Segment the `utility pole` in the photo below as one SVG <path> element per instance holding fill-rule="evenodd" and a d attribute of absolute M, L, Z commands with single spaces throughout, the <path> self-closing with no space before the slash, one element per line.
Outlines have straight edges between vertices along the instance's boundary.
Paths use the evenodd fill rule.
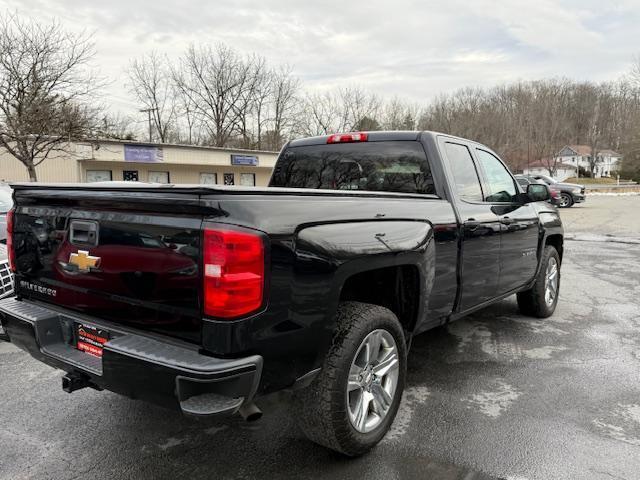
<path fill-rule="evenodd" d="M 152 125 L 151 112 L 152 112 L 158 109 L 156 108 L 149 108 L 145 109 L 140 109 L 139 112 L 148 114 L 148 118 L 149 136 L 149 141 L 151 144 L 152 140 Z"/>

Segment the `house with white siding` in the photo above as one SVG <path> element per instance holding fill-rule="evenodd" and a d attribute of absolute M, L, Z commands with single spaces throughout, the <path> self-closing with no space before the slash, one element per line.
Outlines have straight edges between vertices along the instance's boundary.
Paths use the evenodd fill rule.
<path fill-rule="evenodd" d="M 561 149 L 556 158 L 562 163 L 573 166 L 575 174 L 580 167 L 590 172 L 591 166 L 590 161 L 592 154 L 592 150 L 590 146 L 586 145 L 567 145 Z M 594 172 L 594 177 L 609 177 L 614 176 L 621 166 L 622 155 L 610 149 L 596 150 L 596 158 Z"/>
<path fill-rule="evenodd" d="M 523 170 L 523 175 L 542 175 L 551 176 L 550 173 L 549 167 L 553 166 L 554 162 L 549 159 L 543 159 L 529 163 Z M 555 173 L 552 177 L 556 180 L 562 182 L 568 178 L 576 176 L 576 168 L 572 165 L 560 162 L 555 163 Z"/>

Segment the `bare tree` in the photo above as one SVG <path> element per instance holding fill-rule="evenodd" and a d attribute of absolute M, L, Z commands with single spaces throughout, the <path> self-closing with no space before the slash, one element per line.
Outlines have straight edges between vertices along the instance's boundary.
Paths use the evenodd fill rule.
<path fill-rule="evenodd" d="M 635 85 L 635 86 L 640 87 L 640 54 L 634 57 L 630 72 L 629 71 L 629 76 L 631 80 Z"/>
<path fill-rule="evenodd" d="M 97 127 L 96 137 L 100 138 L 104 138 L 124 140 L 136 140 L 137 135 L 133 119 L 129 116 L 118 113 L 113 114 L 105 114 Z"/>
<path fill-rule="evenodd" d="M 251 101 L 252 104 L 251 111 L 253 118 L 253 130 L 252 135 L 254 139 L 253 145 L 258 149 L 264 148 L 263 140 L 264 132 L 268 122 L 269 100 L 271 90 L 273 82 L 273 72 L 267 69 L 264 61 L 257 65 L 254 73 L 255 77 L 254 86 L 251 93 L 252 98 Z"/>
<path fill-rule="evenodd" d="M 217 146 L 226 146 L 240 123 L 239 115 L 239 105 L 244 104 L 247 92 L 252 86 L 251 65 L 243 60 L 235 51 L 224 45 L 220 44 L 213 48 L 209 46 L 196 47 L 192 45 L 180 61 L 178 66 L 173 70 L 174 81 L 178 89 L 192 104 L 196 113 L 210 137 L 210 142 Z"/>
<path fill-rule="evenodd" d="M 338 109 L 338 105 L 333 94 L 329 92 L 323 93 L 308 93 L 300 106 L 299 119 L 295 130 L 297 134 L 308 136 L 321 135 L 341 130 L 336 119 L 336 113 Z"/>
<path fill-rule="evenodd" d="M 370 119 L 367 123 L 371 124 L 370 120 L 373 119 L 377 120 L 380 116 L 381 108 L 381 101 L 379 97 L 366 91 L 359 87 L 350 87 L 339 90 L 338 96 L 340 108 L 341 126 L 340 130 L 347 131 L 353 131 L 358 130 L 362 123 L 363 119 Z"/>
<path fill-rule="evenodd" d="M 187 95 L 184 95 L 178 86 L 174 85 L 174 93 L 177 104 L 176 125 L 179 142 L 191 145 L 198 145 L 203 143 L 204 139 L 202 121 L 198 113 L 197 107 L 193 98 Z"/>
<path fill-rule="evenodd" d="M 177 106 L 167 57 L 160 56 L 157 52 L 152 52 L 132 61 L 127 72 L 130 80 L 129 87 L 131 92 L 142 106 L 144 111 L 148 111 L 151 121 L 150 130 L 154 130 L 160 143 L 166 143 L 175 125 Z"/>
<path fill-rule="evenodd" d="M 419 108 L 417 105 L 405 102 L 397 97 L 393 97 L 390 101 L 385 104 L 383 108 L 382 119 L 382 128 L 390 130 L 413 130 L 417 128 L 419 116 Z"/>
<path fill-rule="evenodd" d="M 551 174 L 555 174 L 559 162 L 557 154 L 562 145 L 567 143 L 571 133 L 569 118 L 570 93 L 574 87 L 571 83 L 563 80 L 543 81 L 520 83 L 487 89 L 467 88 L 449 95 L 441 96 L 425 109 L 419 121 L 419 128 L 440 131 L 476 140 L 491 147 L 504 157 L 514 168 L 519 168 L 534 161 L 542 161 Z"/>
<path fill-rule="evenodd" d="M 545 165 L 551 176 L 555 176 L 559 162 L 557 154 L 568 136 L 567 108 L 569 97 L 569 86 L 566 82 L 544 81 L 531 83 L 533 97 L 530 108 L 530 117 L 536 120 L 530 124 L 529 129 L 531 141 L 531 148 L 536 158 L 540 159 Z"/>
<path fill-rule="evenodd" d="M 349 87 L 328 92 L 308 94 L 304 99 L 301 115 L 301 120 L 298 126 L 300 133 L 308 135 L 320 135 L 338 132 L 346 132 L 359 130 L 364 126 L 368 127 L 379 125 L 378 119 L 381 111 L 381 100 L 375 95 L 369 93 L 358 87 Z"/>
<path fill-rule="evenodd" d="M 0 16 L 0 146 L 25 165 L 31 181 L 37 181 L 36 167 L 57 152 L 68 152 L 70 141 L 83 138 L 93 131 L 96 111 L 84 103 L 103 84 L 89 70 L 88 65 L 94 54 L 94 45 L 87 34 L 72 34 L 64 31 L 57 22 L 46 24 L 23 20 L 14 14 Z"/>
<path fill-rule="evenodd" d="M 268 143 L 268 148 L 279 149 L 284 142 L 285 130 L 293 128 L 293 123 L 299 101 L 300 80 L 292 75 L 292 69 L 288 66 L 284 66 L 271 72 L 270 92 L 271 120 L 271 137 Z"/>

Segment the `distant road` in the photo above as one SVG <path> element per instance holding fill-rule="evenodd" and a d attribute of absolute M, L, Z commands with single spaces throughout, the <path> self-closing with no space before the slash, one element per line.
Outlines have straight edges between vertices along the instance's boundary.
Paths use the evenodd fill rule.
<path fill-rule="evenodd" d="M 560 209 L 562 219 L 566 232 L 573 234 L 584 233 L 597 234 L 640 238 L 640 195 L 620 196 L 613 195 L 609 196 L 603 195 L 590 196 L 587 192 L 587 201 L 566 209 Z"/>

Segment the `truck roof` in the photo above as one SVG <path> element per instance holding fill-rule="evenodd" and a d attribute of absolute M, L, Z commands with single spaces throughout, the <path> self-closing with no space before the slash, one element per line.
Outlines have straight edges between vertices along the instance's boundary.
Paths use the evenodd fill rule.
<path fill-rule="evenodd" d="M 418 139 L 421 133 L 433 135 L 435 132 L 425 131 L 368 131 L 359 133 L 367 133 L 368 139 L 366 140 L 370 142 L 387 141 L 414 141 Z M 308 137 L 292 140 L 287 144 L 291 147 L 298 146 L 317 145 L 326 144 L 328 139 L 331 135 L 321 135 L 323 136 Z M 344 132 L 345 134 L 350 132 Z"/>
<path fill-rule="evenodd" d="M 481 145 L 479 142 L 472 140 L 445 133 L 426 130 L 402 131 L 390 130 L 392 131 L 364 131 L 356 133 L 366 133 L 368 137 L 367 142 L 396 141 L 415 141 L 419 139 L 421 135 L 433 137 L 444 136 L 466 142 Z M 334 134 L 325 135 L 295 139 L 287 143 L 284 147 L 291 147 L 326 144 L 328 139 Z M 347 134 L 356 132 L 338 132 L 338 134 Z"/>

